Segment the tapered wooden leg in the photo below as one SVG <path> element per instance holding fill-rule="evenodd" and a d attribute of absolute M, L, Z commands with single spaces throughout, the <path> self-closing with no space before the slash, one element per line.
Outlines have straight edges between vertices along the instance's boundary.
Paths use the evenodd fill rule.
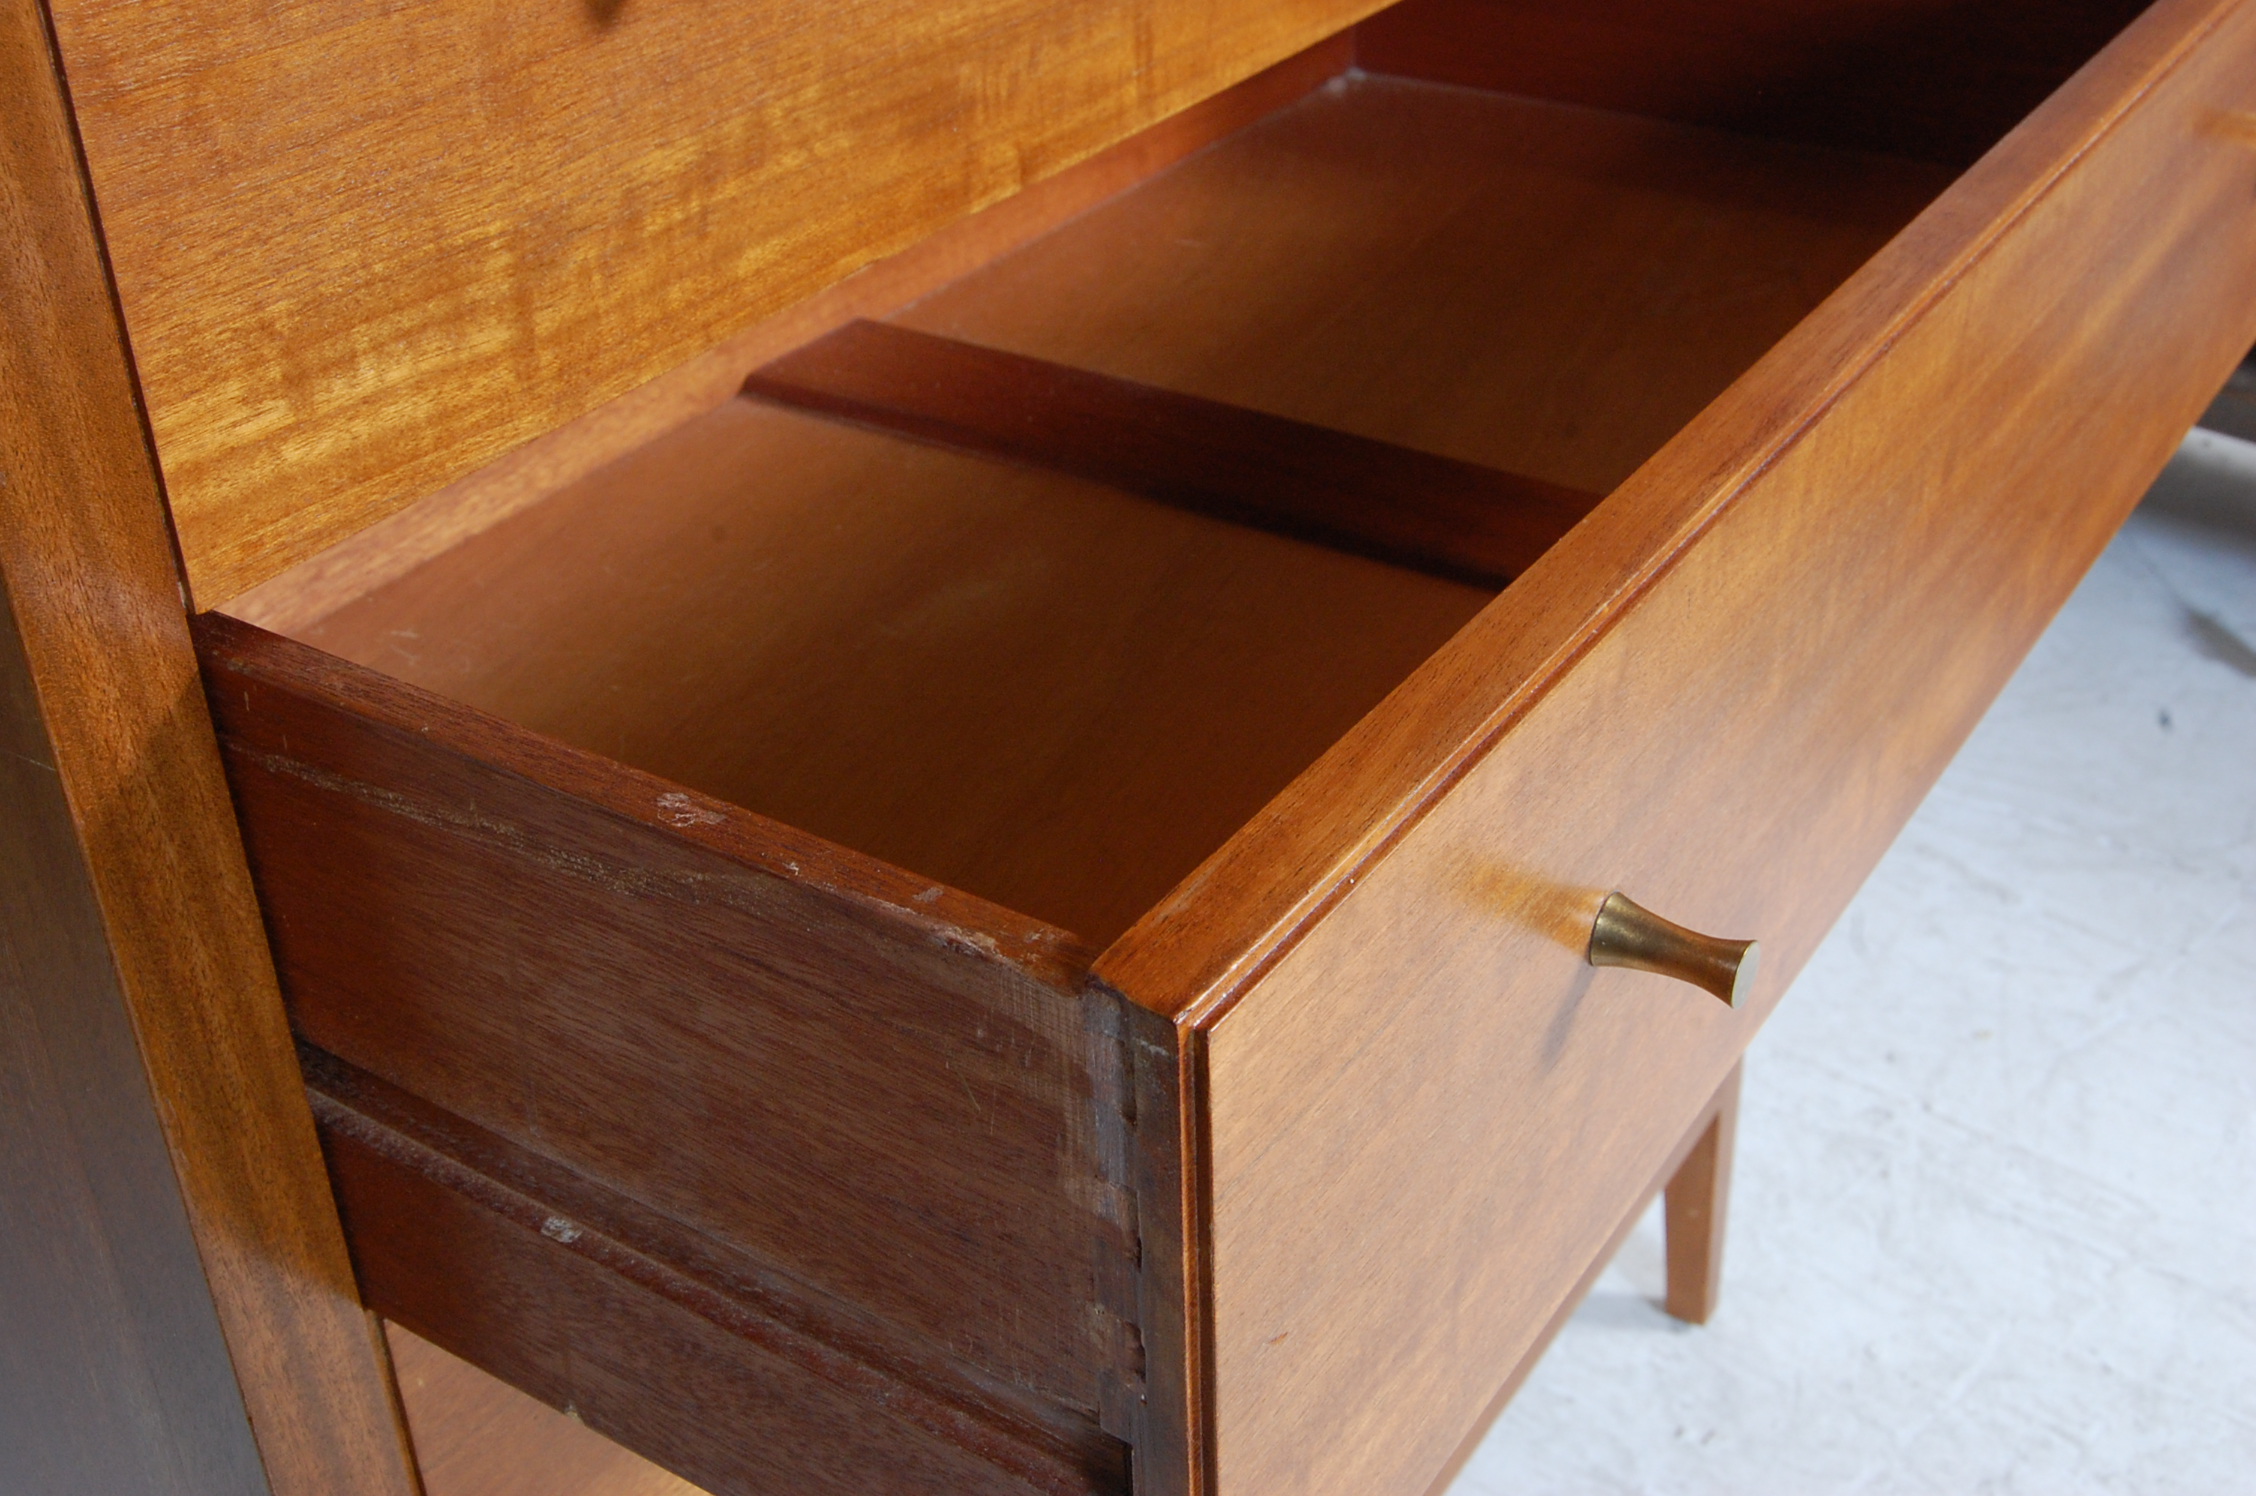
<path fill-rule="evenodd" d="M 1665 1189 L 1667 1276 L 1666 1311 L 1673 1317 L 1694 1324 L 1705 1323 L 1714 1311 L 1719 1291 L 1741 1070 L 1736 1065 L 1717 1092 L 1712 1119 Z"/>

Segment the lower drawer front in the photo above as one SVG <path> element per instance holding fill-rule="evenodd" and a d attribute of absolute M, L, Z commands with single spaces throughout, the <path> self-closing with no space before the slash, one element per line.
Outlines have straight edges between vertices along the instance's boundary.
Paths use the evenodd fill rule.
<path fill-rule="evenodd" d="M 1920 238 L 1992 195 L 1995 239 L 1929 301 L 1415 828 L 1206 1031 L 1214 1463 L 1220 1492 L 1413 1493 L 1425 1489 L 1575 1284 L 1942 767 L 2256 332 L 2256 16 L 2251 9 L 2164 4 L 2116 52 L 2192 38 L 2174 64 L 2115 68 L 2126 88 L 2110 98 L 2081 78 L 1840 296 L 1882 289 Z M 1591 914 L 1612 887 L 1695 929 L 1763 940 L 1766 970 L 1744 1012 L 1665 978 L 1584 965 Z M 2036 196 L 2000 194 L 1979 178 L 2057 135 L 2071 106 L 2099 139 Z M 1672 462 L 1667 451 L 1614 504 Z M 1573 564 L 1574 536 L 1545 565 Z"/>

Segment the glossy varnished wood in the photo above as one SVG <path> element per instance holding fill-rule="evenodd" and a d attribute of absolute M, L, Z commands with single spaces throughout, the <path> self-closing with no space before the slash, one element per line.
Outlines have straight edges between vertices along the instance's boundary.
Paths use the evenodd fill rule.
<path fill-rule="evenodd" d="M 1483 1442 L 1488 1432 L 1598 1282 L 1653 1201 L 1682 1177 L 1725 1106 L 1736 1106 L 1739 1070 L 1735 1068 L 1715 1097 L 1702 1110 L 1601 1247 L 1591 1255 L 1582 1277 L 1559 1303 L 1480 1415 L 1464 1432 L 1457 1449 L 1429 1484 L 1427 1496 L 1444 1496 Z"/>
<path fill-rule="evenodd" d="M 2244 6 L 2186 0 L 2159 5 L 1669 446 L 1150 918 L 1105 954 L 1098 974 L 1204 1033 L 1215 1457 L 1220 1489 L 1422 1490 L 1496 1385 L 1735 1061 L 1740 1046 L 2256 330 L 2256 161 L 2228 124 L 2256 102 L 2256 17 Z M 1685 924 L 1761 937 L 1766 970 L 1746 1014 L 1655 976 L 1590 970 L 1581 957 L 1598 898 L 1614 886 Z M 1361 792 L 1383 780 L 1388 808 L 1366 823 Z"/>
<path fill-rule="evenodd" d="M 1598 502 L 1598 496 L 1281 417 L 882 323 L 858 321 L 752 372 L 744 393 L 943 445 L 1075 475 L 1179 507 L 1493 590 L 1527 567 Z"/>
<path fill-rule="evenodd" d="M 925 452 L 737 404 L 719 409 L 296 631 L 321 647 L 1104 941 L 1137 919 L 1474 612 L 1478 593 L 1121 500 L 1082 485 Z M 921 301 L 906 324 L 1592 492 L 1609 489 L 1907 218 L 1943 181 L 1933 170 L 1415 84 L 1336 84 Z"/>
<path fill-rule="evenodd" d="M 700 1496 L 695 1487 L 489 1374 L 393 1323 L 390 1341 L 429 1496 Z M 1589 1271 L 1432 1486 L 1433 1496 L 1445 1492 L 1507 1401 L 1587 1292 L 1649 1202 L 1642 1197 L 1592 1264 Z M 1694 1183 L 1689 1178 L 1726 1108 L 1736 1109 L 1736 1069 L 1660 1174 L 1672 1192 Z M 1158 1114 L 1173 1112 L 1166 1096 L 1157 1091 L 1143 1098 L 1143 1109 Z M 1179 1349 L 1174 1339 L 1154 1340 L 1147 1328 L 1147 1347 L 1173 1357 Z M 1669 1241 L 1673 1260 L 1680 1238 L 1672 1218 Z M 1167 1191 L 1146 1195 L 1148 1205 Z"/>
<path fill-rule="evenodd" d="M 190 649 L 178 575 L 42 6 L 11 0 L 0 13 L 0 1067 L 0 1486 L 38 1492 L 407 1496 L 414 1489 L 385 1372 L 358 1301 L 317 1153 Z"/>
<path fill-rule="evenodd" d="M 1085 160 L 868 266 L 585 415 L 539 436 L 484 467 L 232 598 L 205 596 L 240 618 L 291 635 L 441 553 L 726 402 L 738 393 L 748 371 L 855 318 L 888 314 L 1299 97 L 1352 64 L 1352 37 L 1342 32 Z"/>
<path fill-rule="evenodd" d="M 1194 895 L 1163 906 L 1107 954 L 1106 967 L 1159 1011 L 1188 1015 L 1222 1002 L 1378 851 L 1583 654 L 1602 627 L 1662 572 L 1738 493 L 1836 407 L 1840 394 L 1875 366 L 1902 330 L 1925 316 L 2151 83 L 2208 36 L 2209 25 L 2172 4 L 2139 23 L 1975 169 L 1689 424 L 1611 501 L 1485 611 L 1377 714 L 1361 724 L 1202 869 Z M 2151 190 L 2189 213 L 2228 213 L 2236 194 L 2229 107 L 2182 107 L 2171 128 L 2197 149 L 2208 176 Z M 2191 370 L 2186 377 L 2218 382 L 2214 370 Z"/>
<path fill-rule="evenodd" d="M 107 0 L 59 0 L 55 15 L 190 578 L 200 598 L 222 599 L 880 258 L 1322 40 L 1374 8 L 1372 0 L 1110 0 L 1063 9 L 1029 0 L 875 0 L 845 9 L 797 0 L 721 12 L 604 0 L 523 7 L 424 0 L 363 14 L 303 3 L 256 15 L 200 0 L 150 7 Z"/>

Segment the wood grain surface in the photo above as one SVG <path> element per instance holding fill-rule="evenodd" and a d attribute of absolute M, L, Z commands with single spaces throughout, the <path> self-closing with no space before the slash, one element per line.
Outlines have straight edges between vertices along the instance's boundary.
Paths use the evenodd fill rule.
<path fill-rule="evenodd" d="M 890 313 L 1306 93 L 1352 64 L 1352 37 L 1342 32 L 975 214 L 947 226 L 577 418 L 234 597 L 205 596 L 205 602 L 279 633 L 292 635 L 440 553 L 735 397 L 750 370 L 851 320 Z"/>
<path fill-rule="evenodd" d="M 941 445 L 1082 477 L 1181 508 L 1478 586 L 1501 588 L 1598 503 L 1598 496 L 1298 421 L 864 319 L 752 371 L 745 394 Z"/>
<path fill-rule="evenodd" d="M 396 1324 L 387 1327 L 400 1384 L 429 1496 L 700 1496 L 691 1484 Z M 1738 1071 L 1702 1115 L 1586 1274 L 1430 1490 L 1441 1496 L 1516 1389 L 1588 1291 L 1663 1182 L 1675 1189 L 1714 1123 L 1713 1113 L 1737 1084 Z M 1156 1015 L 1140 1015 L 1147 1032 L 1137 1047 L 1149 1062 L 1138 1110 L 1149 1116 L 1177 1116 L 1171 1094 L 1176 1055 Z M 1139 1496 L 1179 1490 L 1184 1455 L 1180 1425 L 1173 1436 L 1155 1431 L 1137 1443 Z M 1155 1366 L 1191 1364 L 1179 1339 L 1153 1335 L 1158 1316 L 1146 1315 L 1144 1341 Z M 1170 1190 L 1158 1176 L 1144 1181 L 1158 1187 L 1141 1195 L 1146 1210 L 1180 1190 L 1180 1177 Z M 1161 1160 L 1155 1174 L 1168 1174 Z"/>
<path fill-rule="evenodd" d="M 1187 513 L 1078 480 L 981 460 L 746 401 L 735 401 L 303 631 L 308 641 L 396 677 L 1100 942 L 1128 926 L 1480 608 L 1489 593 Z"/>
<path fill-rule="evenodd" d="M 1949 184 L 1947 170 L 1888 158 L 1751 140 L 1685 126 L 1405 80 L 1342 78 L 1038 240 L 952 282 L 892 319 L 910 327 L 1442 455 L 1592 493 L 1610 493 Z"/>
<path fill-rule="evenodd" d="M 1359 862 L 1338 900 L 1205 1022 L 1216 1463 L 1220 1490 L 1422 1491 L 1511 1362 L 1570 1289 L 1881 851 L 2256 331 L 2256 159 L 2223 123 L 2256 104 L 2256 10 L 2207 0 L 2165 0 L 1497 603 L 1284 799 L 1283 808 L 1417 716 L 1419 697 L 1437 687 L 1456 701 L 1510 683 L 1485 751 L 1382 858 Z M 1662 978 L 1588 970 L 1580 952 L 1598 896 L 1615 886 L 1694 928 L 1759 934 L 1766 968 L 1748 1012 L 1735 1015 Z M 1129 994 L 1163 971 L 1154 925 L 1213 917 L 1190 900 L 1129 935 L 1098 967 Z M 1588 624 L 1544 584 L 1552 578 L 1619 605 L 1533 680 L 1489 673 Z M 1626 596 L 1605 583 L 1615 530 L 1682 517 L 1656 535 Z M 1259 885 L 1249 868 L 1209 865 L 1202 888 L 1240 893 Z M 1536 605 L 1556 612 L 1501 651 L 1486 643 Z M 1322 800 L 1335 836 L 1348 800 Z"/>
<path fill-rule="evenodd" d="M 716 1493 L 921 1491 L 1060 1496 L 1125 1495 L 1127 1448 L 1088 1421 L 1044 1409 L 1010 1381 L 969 1376 L 884 1323 L 764 1263 L 315 1051 L 306 1070 L 363 1291 L 384 1314 Z"/>
<path fill-rule="evenodd" d="M 5 1207 L 0 1207 L 0 1485 L 44 1492 L 274 1493 L 278 1496 L 407 1496 L 415 1489 L 386 1372 L 354 1292 L 198 682 L 164 510 L 42 7 L 28 0 L 0 4 L 0 626 L 0 986 L 4 992 Z"/>
<path fill-rule="evenodd" d="M 59 0 L 54 13 L 189 575 L 198 598 L 221 600 L 891 253 L 1328 37 L 1375 8 L 1372 0 L 1109 0 L 1062 8 L 1032 0 L 858 0 L 847 7 L 797 0 L 715 11 L 626 0 L 553 0 L 533 6 L 418 0 L 366 12 L 302 3 L 254 13 L 206 0 Z"/>
<path fill-rule="evenodd" d="M 1088 954 L 1060 931 L 233 621 L 208 617 L 200 624 L 210 690 L 294 1025 L 304 1038 L 359 1068 L 895 1325 L 899 1333 L 1089 1419 L 1115 1404 L 1129 1367 L 1117 1265 L 1131 1261 L 1117 1081 L 1100 1090 L 1092 1018 L 1074 987 Z"/>
<path fill-rule="evenodd" d="M 1411 0 L 1357 27 L 1358 64 L 1372 72 L 1421 77 L 1783 139 L 1904 155 L 1964 168 L 1979 157 L 2137 15 L 2147 0 L 1977 0 L 1943 6 L 1924 0 Z"/>

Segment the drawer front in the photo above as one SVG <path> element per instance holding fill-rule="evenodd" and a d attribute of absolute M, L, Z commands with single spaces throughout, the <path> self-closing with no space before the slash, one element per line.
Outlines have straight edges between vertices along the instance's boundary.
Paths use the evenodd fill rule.
<path fill-rule="evenodd" d="M 1837 297 L 1835 311 L 1904 283 L 1901 250 L 1976 208 L 1989 213 L 1958 268 L 1915 305 L 1896 304 L 1879 352 L 1815 413 L 1431 810 L 1203 1032 L 1209 1168 L 1207 1281 L 1214 1469 L 1220 1492 L 1413 1493 L 1426 1488 L 1566 1297 L 1890 840 L 2256 331 L 2256 17 L 2246 5 L 2160 5 Z M 1598 900 L 1612 887 L 1695 929 L 1764 941 L 1765 972 L 1744 1011 L 1654 975 L 1587 968 L 1582 950 Z M 1672 447 L 1607 507 L 1697 458 Z M 2040 148 L 2056 161 L 2010 192 L 1999 184 Z M 1745 383 L 1807 376 L 1765 365 Z"/>

